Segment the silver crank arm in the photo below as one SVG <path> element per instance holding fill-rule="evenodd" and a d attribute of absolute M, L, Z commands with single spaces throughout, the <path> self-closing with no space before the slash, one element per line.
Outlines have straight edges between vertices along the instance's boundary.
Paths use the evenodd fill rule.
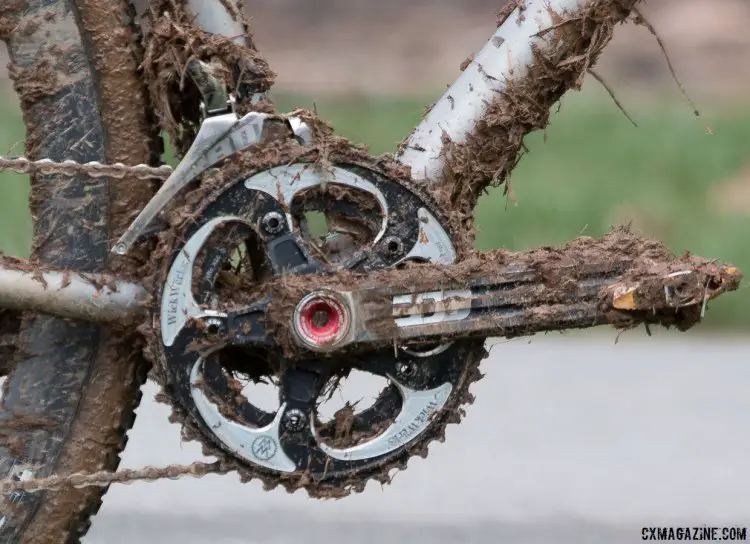
<path fill-rule="evenodd" d="M 299 347 L 310 351 L 330 353 L 345 349 L 369 349 L 406 342 L 447 342 L 472 337 L 513 337 L 553 330 L 594 327 L 599 325 L 632 326 L 639 323 L 649 323 L 688 328 L 700 321 L 707 301 L 738 288 L 743 274 L 733 266 L 722 266 L 696 257 L 691 261 L 651 264 L 652 272 L 629 278 L 635 261 L 613 259 L 600 262 L 578 262 L 570 266 L 557 263 L 526 265 L 516 263 L 488 265 L 485 272 L 469 272 L 460 265 L 420 265 L 420 276 L 394 271 L 391 278 L 381 280 L 393 285 L 351 290 L 324 287 L 312 290 L 302 297 L 291 317 L 293 338 Z M 299 314 L 311 305 L 338 318 L 343 324 L 340 334 L 321 341 L 300 324 Z M 429 284 L 446 286 L 441 291 L 424 291 Z"/>

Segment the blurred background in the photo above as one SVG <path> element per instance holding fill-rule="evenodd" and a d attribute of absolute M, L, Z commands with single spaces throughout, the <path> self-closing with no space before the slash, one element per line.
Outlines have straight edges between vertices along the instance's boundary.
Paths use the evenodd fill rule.
<path fill-rule="evenodd" d="M 597 68 L 639 126 L 634 128 L 595 80 L 589 77 L 582 92 L 567 94 L 545 137 L 537 133 L 528 138 L 529 152 L 511 179 L 514 200 L 496 191 L 483 199 L 478 212 L 479 248 L 503 246 L 513 250 L 563 242 L 580 234 L 599 236 L 615 225 L 630 222 L 647 235 L 665 240 L 674 251 L 690 250 L 705 256 L 726 259 L 750 271 L 750 247 L 746 242 L 750 224 L 750 79 L 750 4 L 743 0 L 662 0 L 644 5 L 644 12 L 662 37 L 681 80 L 703 115 L 699 120 L 679 92 L 656 41 L 645 28 L 628 25 L 620 28 Z M 283 109 L 315 106 L 342 134 L 369 145 L 373 153 L 390 152 L 418 121 L 423 111 L 457 75 L 460 62 L 481 47 L 494 27 L 498 0 L 422 0 L 405 3 L 398 0 L 252 0 L 246 3 L 253 20 L 257 45 L 279 75 L 274 97 Z M 0 185 L 0 247 L 11 254 L 24 255 L 30 243 L 30 221 L 25 204 L 26 179 L 3 173 Z M 24 134 L 16 100 L 4 71 L 0 83 L 0 154 L 22 154 Z M 744 329 L 750 327 L 750 314 L 743 312 L 748 299 L 744 292 L 715 301 L 702 328 Z"/>
<path fill-rule="evenodd" d="M 656 333 L 648 339 L 641 329 L 621 337 L 609 328 L 585 336 L 574 334 L 497 341 L 482 368 L 488 377 L 471 388 L 477 399 L 463 424 L 448 428 L 446 444 L 431 447 L 428 460 L 414 459 L 386 490 L 372 483 L 362 495 L 337 502 L 309 501 L 304 495 L 262 491 L 259 482 L 241 485 L 235 476 L 112 487 L 86 543 L 170 542 L 224 544 L 246 542 L 370 542 L 411 543 L 425 539 L 435 543 L 484 542 L 610 544 L 640 541 L 641 525 L 750 525 L 748 394 L 748 290 L 744 289 L 712 303 L 704 323 L 688 334 Z M 621 26 L 597 68 L 639 126 L 633 127 L 594 79 L 587 78 L 583 92 L 567 94 L 547 133 L 529 136 L 527 154 L 512 176 L 513 201 L 497 190 L 482 199 L 478 213 L 478 248 L 505 247 L 514 250 L 564 242 L 580 234 L 600 236 L 616 225 L 630 222 L 648 236 L 663 239 L 673 249 L 731 261 L 750 274 L 750 5 L 747 0 L 653 0 L 642 8 L 663 40 L 678 75 L 703 116 L 696 119 L 674 82 L 657 42 L 644 27 Z M 313 106 L 344 135 L 369 145 L 373 153 L 391 152 L 459 72 L 460 62 L 482 46 L 494 28 L 500 0 L 247 0 L 258 46 L 279 76 L 274 96 L 283 110 Z M 197 443 L 183 443 L 166 406 L 143 400 L 123 460 L 123 469 L 202 459 Z M 27 254 L 30 237 L 26 178 L 7 174 L 0 177 L 0 248 L 15 255 Z M 0 154 L 22 154 L 24 134 L 17 103 L 7 79 L 0 79 Z M 342 392 L 352 402 L 378 392 L 380 382 Z M 149 382 L 143 399 L 152 399 L 157 389 Z"/>
<path fill-rule="evenodd" d="M 545 137 L 537 133 L 528 138 L 529 152 L 512 178 L 513 200 L 496 191 L 483 199 L 478 212 L 479 248 L 503 246 L 513 250 L 563 242 L 580 234 L 599 236 L 615 225 L 630 222 L 647 235 L 665 240 L 674 251 L 690 250 L 704 256 L 725 259 L 750 271 L 750 247 L 746 242 L 750 224 L 750 98 L 750 4 L 744 0 L 662 0 L 644 5 L 644 12 L 663 38 L 678 75 L 703 115 L 699 120 L 679 92 L 656 41 L 645 28 L 628 25 L 619 29 L 598 68 L 639 127 L 632 126 L 596 81 L 588 77 L 583 92 L 567 94 Z M 481 47 L 494 27 L 499 0 L 378 0 L 251 0 L 245 4 L 253 18 L 256 42 L 279 76 L 274 96 L 283 109 L 315 106 L 342 134 L 369 145 L 373 153 L 390 152 L 418 121 L 423 111 L 457 75 L 460 62 Z M 30 220 L 25 208 L 26 179 L 5 174 L 0 185 L 1 247 L 9 253 L 23 255 L 28 249 Z M 4 73 L 0 86 L 0 154 L 22 154 L 24 134 L 15 97 Z M 743 311 L 748 299 L 744 292 L 715 301 L 702 328 L 744 329 L 750 327 L 750 314 Z"/>

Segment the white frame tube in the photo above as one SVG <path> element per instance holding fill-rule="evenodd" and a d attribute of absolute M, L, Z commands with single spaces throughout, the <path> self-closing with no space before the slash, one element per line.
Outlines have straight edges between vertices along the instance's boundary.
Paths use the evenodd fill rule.
<path fill-rule="evenodd" d="M 497 30 L 457 79 L 448 89 L 412 133 L 396 157 L 401 163 L 410 167 L 413 179 L 435 181 L 442 175 L 443 161 L 442 153 L 444 132 L 453 143 L 463 143 L 487 111 L 491 102 L 497 99 L 497 92 L 505 89 L 510 81 L 519 80 L 525 77 L 534 60 L 533 47 L 545 48 L 554 33 L 545 34 L 544 31 L 554 26 L 552 13 L 565 17 L 564 13 L 581 9 L 595 0 L 525 0 L 523 9 L 516 8 Z"/>
<path fill-rule="evenodd" d="M 33 272 L 0 265 L 0 309 L 33 310 L 54 315 L 96 322 L 131 322 L 145 316 L 146 312 L 145 303 L 148 297 L 147 291 L 140 285 L 120 280 L 108 275 L 100 274 L 83 274 L 49 270 Z"/>
<path fill-rule="evenodd" d="M 222 35 L 231 38 L 239 45 L 247 45 L 242 24 L 240 20 L 235 18 L 234 16 L 221 1 L 215 0 L 187 0 L 186 5 L 188 11 L 195 16 L 196 23 L 207 33 L 217 35 Z M 237 4 L 233 2 L 234 7 L 239 11 Z"/>

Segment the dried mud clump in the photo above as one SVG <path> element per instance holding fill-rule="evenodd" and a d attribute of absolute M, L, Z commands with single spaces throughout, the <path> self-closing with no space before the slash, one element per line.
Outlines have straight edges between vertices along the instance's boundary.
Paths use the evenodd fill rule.
<path fill-rule="evenodd" d="M 586 74 L 598 59 L 602 51 L 611 39 L 616 25 L 626 20 L 639 0 L 597 0 L 578 10 L 561 14 L 552 13 L 554 24 L 549 30 L 540 33 L 547 43 L 534 48 L 535 60 L 525 75 L 510 78 L 503 89 L 489 105 L 483 118 L 463 143 L 456 143 L 445 137 L 443 152 L 445 159 L 441 196 L 446 205 L 458 212 L 466 229 L 471 230 L 473 209 L 478 199 L 488 186 L 505 186 L 505 192 L 509 191 L 508 178 L 525 151 L 524 139 L 527 134 L 544 128 L 548 125 L 551 109 L 568 89 L 579 89 Z M 499 23 L 503 24 L 517 5 L 524 5 L 523 1 L 510 3 L 500 14 Z"/>
<path fill-rule="evenodd" d="M 246 45 L 240 45 L 231 38 L 207 33 L 199 28 L 187 11 L 182 0 L 156 0 L 150 4 L 151 29 L 146 37 L 143 65 L 144 74 L 148 81 L 152 101 L 161 123 L 170 136 L 178 151 L 184 153 L 192 141 L 199 127 L 199 105 L 202 97 L 187 73 L 188 61 L 198 60 L 208 64 L 216 77 L 223 78 L 235 92 L 240 85 L 259 93 L 267 91 L 273 83 L 275 75 L 255 48 L 248 26 L 241 13 L 231 10 L 234 16 L 244 24 Z M 267 103 L 251 104 L 247 98 L 239 100 L 237 107 L 240 112 L 254 111 L 274 111 Z"/>
<path fill-rule="evenodd" d="M 35 65 L 27 68 L 13 65 L 9 65 L 9 76 L 14 82 L 14 87 L 23 103 L 32 104 L 47 96 L 53 96 L 59 89 L 59 85 L 56 71 L 49 61 L 43 60 Z"/>
<path fill-rule="evenodd" d="M 4 5 L 0 7 L 0 40 L 4 41 L 8 40 L 11 34 L 15 29 L 18 24 L 18 14 L 25 9 L 27 6 L 26 0 L 4 0 Z"/>
<path fill-rule="evenodd" d="M 688 254 L 678 257 L 659 241 L 644 238 L 622 226 L 601 238 L 579 237 L 562 247 L 544 247 L 517 253 L 501 250 L 470 253 L 462 262 L 452 265 L 413 264 L 400 270 L 387 269 L 369 273 L 339 272 L 335 276 L 313 279 L 302 276 L 282 276 L 261 291 L 272 293 L 267 325 L 288 356 L 293 357 L 298 350 L 289 324 L 298 301 L 309 292 L 324 287 L 341 291 L 357 291 L 360 298 L 360 315 L 367 315 L 366 329 L 378 333 L 378 345 L 390 345 L 397 337 L 392 310 L 392 294 L 470 288 L 474 280 L 513 286 L 504 291 L 507 304 L 512 298 L 531 320 L 519 320 L 522 325 L 501 328 L 488 317 L 487 325 L 495 330 L 493 334 L 508 337 L 521 336 L 542 331 L 589 327 L 608 324 L 620 328 L 631 328 L 643 323 L 686 330 L 700 322 L 706 301 L 738 288 L 742 275 L 735 267 Z M 632 292 L 632 301 L 626 309 L 613 305 L 618 287 Z M 518 271 L 524 271 L 525 280 L 516 284 Z"/>

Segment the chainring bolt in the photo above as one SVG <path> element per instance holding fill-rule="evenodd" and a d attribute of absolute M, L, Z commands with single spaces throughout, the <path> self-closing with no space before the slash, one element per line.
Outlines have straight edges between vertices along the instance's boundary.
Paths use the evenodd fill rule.
<path fill-rule="evenodd" d="M 285 220 L 282 214 L 273 211 L 264 215 L 262 219 L 262 225 L 264 230 L 269 234 L 277 234 L 281 232 L 285 227 Z"/>
<path fill-rule="evenodd" d="M 206 320 L 206 332 L 211 335 L 215 335 L 221 332 L 222 322 L 221 320 L 213 318 Z"/>
<path fill-rule="evenodd" d="M 398 377 L 405 378 L 409 378 L 413 376 L 416 372 L 416 365 L 411 362 L 405 363 L 403 362 L 398 364 L 396 369 Z"/>
<path fill-rule="evenodd" d="M 395 256 L 401 255 L 404 251 L 404 247 L 403 243 L 401 239 L 395 236 L 391 236 L 384 239 L 385 248 L 386 252 L 390 255 Z"/>
<path fill-rule="evenodd" d="M 284 428 L 290 432 L 296 433 L 302 431 L 307 424 L 307 417 L 305 413 L 298 409 L 290 409 L 284 414 L 282 422 Z"/>

